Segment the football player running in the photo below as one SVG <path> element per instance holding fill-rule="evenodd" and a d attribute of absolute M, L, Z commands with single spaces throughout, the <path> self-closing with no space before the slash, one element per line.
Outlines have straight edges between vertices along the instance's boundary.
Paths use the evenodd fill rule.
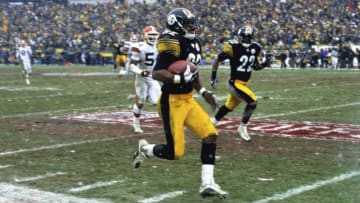
<path fill-rule="evenodd" d="M 113 70 L 115 74 L 117 68 L 120 67 L 119 69 L 121 70 L 125 70 L 125 66 L 127 54 L 127 52 L 124 52 L 124 48 L 125 44 L 123 41 L 119 41 L 121 42 L 115 43 L 113 44 L 114 50 L 114 63 Z"/>
<path fill-rule="evenodd" d="M 167 16 L 166 29 L 160 36 L 157 43 L 158 57 L 153 72 L 153 78 L 163 83 L 162 92 L 157 105 L 158 111 L 162 118 L 166 141 L 166 144 L 150 144 L 144 139 L 139 140 L 138 149 L 134 155 L 133 164 L 135 168 L 139 167 L 145 159 L 153 156 L 164 159 L 171 160 L 177 160 L 183 157 L 185 152 L 185 138 L 184 125 L 202 140 L 201 157 L 202 168 L 201 179 L 202 182 L 199 191 L 200 195 L 204 197 L 211 196 L 227 197 L 228 193 L 222 189 L 215 181 L 214 176 L 214 171 L 216 148 L 216 142 L 218 134 L 207 113 L 193 97 L 193 89 L 196 89 L 211 106 L 216 110 L 217 103 L 214 95 L 202 86 L 197 71 L 191 73 L 189 65 L 183 74 L 174 74 L 167 69 L 174 62 L 180 60 L 187 60 L 197 65 L 201 62 L 201 46 L 196 34 L 198 27 L 195 22 L 195 16 L 188 9 L 182 8 L 177 8 L 170 11 Z"/>
<path fill-rule="evenodd" d="M 140 126 L 140 118 L 142 109 L 146 100 L 151 104 L 156 105 L 160 94 L 161 90 L 159 82 L 153 79 L 151 74 L 156 60 L 157 55 L 156 42 L 159 34 L 155 27 L 151 26 L 148 26 L 143 29 L 143 42 L 139 42 L 136 46 L 132 47 L 130 59 L 130 71 L 135 74 L 135 94 L 136 96 L 135 103 L 133 106 L 133 127 L 135 133 L 144 133 Z"/>
<path fill-rule="evenodd" d="M 243 112 L 241 123 L 237 130 L 241 138 L 247 141 L 251 141 L 251 138 L 247 131 L 247 125 L 257 105 L 257 98 L 253 91 L 248 86 L 250 82 L 251 74 L 253 70 L 260 70 L 271 65 L 272 61 L 272 56 L 266 56 L 264 61 L 260 63 L 259 60 L 262 48 L 258 43 L 253 41 L 254 30 L 252 26 L 247 25 L 240 28 L 237 33 L 238 40 L 230 40 L 224 43 L 222 51 L 216 57 L 212 66 L 212 73 L 210 82 L 212 87 L 215 87 L 216 81 L 217 70 L 220 62 L 229 59 L 230 61 L 230 77 L 228 81 L 228 95 L 225 104 L 220 107 L 214 117 L 212 117 L 212 121 L 215 125 L 220 120 L 228 113 L 232 111 L 243 101 L 247 103 Z"/>
<path fill-rule="evenodd" d="M 16 48 L 16 57 L 21 65 L 23 70 L 22 69 L 22 74 L 25 79 L 26 84 L 29 85 L 31 84 L 30 81 L 29 77 L 32 72 L 31 62 L 32 50 L 30 46 L 28 46 L 25 40 L 20 40 L 20 42 L 19 44 Z"/>
<path fill-rule="evenodd" d="M 125 65 L 119 72 L 119 76 L 125 76 L 129 74 L 130 64 L 130 60 L 132 47 L 136 46 L 136 45 L 138 42 L 138 38 L 136 34 L 131 33 L 129 41 L 126 41 L 122 50 L 122 52 L 126 54 L 126 60 Z"/>

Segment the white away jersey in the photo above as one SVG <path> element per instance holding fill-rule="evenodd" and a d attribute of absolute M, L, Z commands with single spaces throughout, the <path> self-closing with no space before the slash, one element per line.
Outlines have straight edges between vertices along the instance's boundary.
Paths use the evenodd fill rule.
<path fill-rule="evenodd" d="M 22 47 L 17 47 L 16 55 L 17 59 L 21 60 L 22 61 L 30 61 L 32 53 L 32 50 L 30 46 L 20 46 Z"/>
<path fill-rule="evenodd" d="M 139 69 L 148 71 L 152 71 L 153 67 L 154 67 L 157 55 L 157 50 L 155 45 L 149 45 L 148 43 L 144 42 L 139 42 L 136 46 L 132 48 L 131 56 L 131 60 L 137 61 L 141 62 L 139 64 Z"/>

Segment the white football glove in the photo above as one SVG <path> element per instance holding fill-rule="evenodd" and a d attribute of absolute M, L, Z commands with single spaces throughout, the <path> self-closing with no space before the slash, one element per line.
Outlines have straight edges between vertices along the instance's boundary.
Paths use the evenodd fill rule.
<path fill-rule="evenodd" d="M 198 70 L 194 71 L 196 72 L 191 72 L 190 65 L 188 65 L 187 64 L 186 69 L 183 75 L 184 81 L 186 83 L 194 81 L 199 75 L 198 74 Z"/>

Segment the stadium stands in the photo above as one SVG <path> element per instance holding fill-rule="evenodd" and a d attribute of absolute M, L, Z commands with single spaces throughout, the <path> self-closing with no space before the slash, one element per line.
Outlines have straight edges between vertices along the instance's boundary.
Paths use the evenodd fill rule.
<path fill-rule="evenodd" d="M 22 3 L 10 4 L 8 0 L 0 3 L 1 16 L 0 23 L 0 45 L 5 57 L 11 58 L 15 51 L 15 42 L 17 38 L 27 39 L 35 51 L 34 62 L 39 63 L 64 63 L 70 60 L 74 63 L 81 63 L 81 57 L 84 53 L 89 60 L 88 64 L 103 64 L 112 62 L 112 51 L 111 44 L 116 41 L 126 40 L 131 32 L 139 33 L 143 27 L 149 24 L 155 24 L 160 31 L 164 30 L 164 13 L 175 7 L 187 7 L 198 15 L 198 22 L 201 28 L 200 37 L 204 45 L 204 50 L 210 50 L 212 55 L 216 53 L 224 40 L 231 38 L 239 26 L 245 23 L 251 23 L 257 28 L 256 39 L 264 46 L 266 50 L 270 50 L 276 55 L 283 50 L 295 49 L 299 58 L 301 53 L 306 56 L 312 46 L 328 45 L 337 46 L 340 52 L 349 57 L 359 53 L 349 52 L 346 48 L 350 42 L 357 44 L 360 40 L 359 22 L 360 18 L 360 4 L 355 1 L 339 1 L 335 0 L 321 1 L 271 0 L 250 1 L 238 0 L 200 0 L 170 1 L 160 0 L 155 3 L 147 4 L 142 1 L 112 1 L 113 3 L 79 4 L 70 4 L 66 0 L 50 1 L 43 0 L 36 3 L 23 3 L 28 1 L 17 1 Z"/>

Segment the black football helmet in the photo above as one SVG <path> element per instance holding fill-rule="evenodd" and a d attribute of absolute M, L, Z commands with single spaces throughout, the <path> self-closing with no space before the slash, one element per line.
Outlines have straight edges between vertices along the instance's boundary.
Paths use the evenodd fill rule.
<path fill-rule="evenodd" d="M 239 29 L 237 34 L 240 42 L 244 47 L 249 47 L 252 42 L 254 33 L 254 29 L 251 26 L 247 25 L 245 26 L 244 26 Z"/>
<path fill-rule="evenodd" d="M 195 16 L 192 12 L 185 8 L 177 8 L 170 11 L 167 16 L 166 27 L 170 30 L 178 33 L 186 38 L 190 39 L 194 39 L 196 37 L 196 33 L 198 29 L 198 27 L 196 24 L 195 20 Z"/>

